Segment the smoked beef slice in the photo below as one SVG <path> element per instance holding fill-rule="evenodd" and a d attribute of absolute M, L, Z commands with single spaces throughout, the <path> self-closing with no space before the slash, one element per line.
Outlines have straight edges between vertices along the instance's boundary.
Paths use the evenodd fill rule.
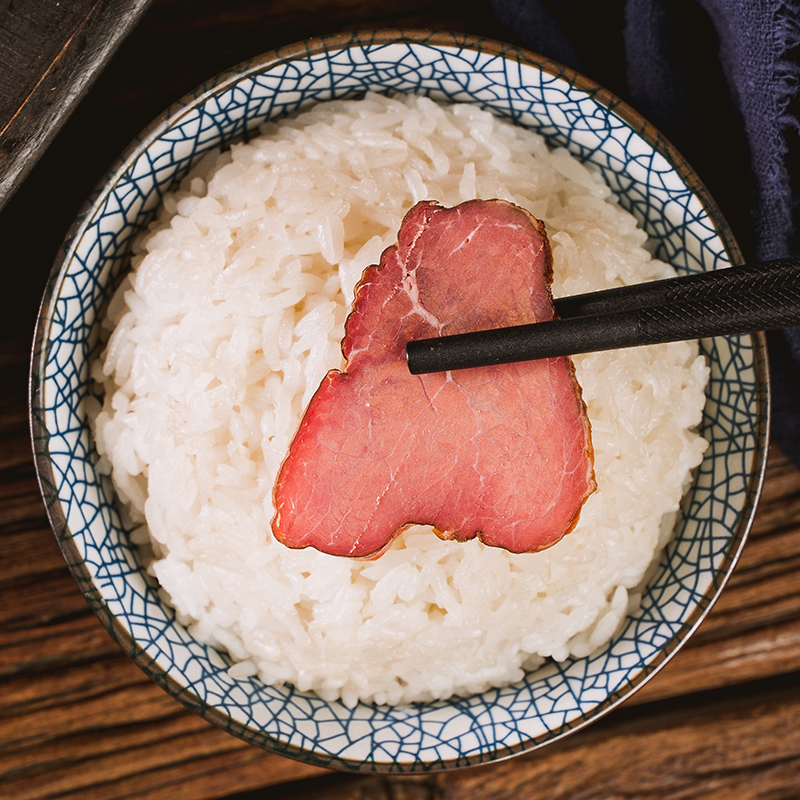
<path fill-rule="evenodd" d="M 441 538 L 467 540 L 477 535 L 485 543 L 518 553 L 543 549 L 555 543 L 575 526 L 582 504 L 595 487 L 589 423 L 570 359 L 562 358 L 414 376 L 409 373 L 404 354 L 408 340 L 553 319 L 554 313 L 551 294 L 552 260 L 543 224 L 521 209 L 501 200 L 467 202 L 449 210 L 433 202 L 421 202 L 406 214 L 395 245 L 384 252 L 380 265 L 366 269 L 361 279 L 342 345 L 347 368 L 329 372 L 309 404 L 275 484 L 275 537 L 292 548 L 311 546 L 330 554 L 371 558 L 383 552 L 403 529 L 414 523 L 431 524 Z"/>

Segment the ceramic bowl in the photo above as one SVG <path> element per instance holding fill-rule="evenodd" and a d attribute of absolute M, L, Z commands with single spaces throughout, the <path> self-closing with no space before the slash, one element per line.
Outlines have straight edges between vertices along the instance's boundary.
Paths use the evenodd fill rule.
<path fill-rule="evenodd" d="M 72 228 L 48 285 L 38 323 L 32 367 L 31 411 L 37 468 L 45 502 L 60 546 L 92 608 L 126 653 L 167 692 L 208 720 L 254 744 L 313 763 L 348 770 L 411 772 L 475 765 L 536 748 L 581 728 L 618 705 L 664 665 L 695 629 L 723 587 L 744 542 L 763 478 L 768 422 L 768 380 L 763 335 L 731 336 L 701 343 L 711 369 L 702 432 L 711 444 L 683 503 L 684 516 L 638 611 L 610 643 L 590 656 L 547 665 L 515 685 L 466 698 L 395 708 L 361 704 L 353 709 L 292 690 L 229 677 L 227 656 L 194 640 L 159 597 L 122 525 L 112 488 L 95 471 L 96 456 L 82 403 L 89 390 L 88 362 L 97 349 L 98 316 L 128 261 L 132 239 L 148 222 L 161 197 L 209 149 L 237 140 L 262 123 L 317 101 L 361 95 L 364 91 L 424 93 L 440 100 L 474 103 L 539 134 L 599 168 L 622 204 L 636 216 L 656 244 L 656 255 L 683 273 L 713 270 L 741 261 L 737 246 L 715 203 L 690 167 L 653 127 L 608 91 L 556 63 L 513 47 L 461 35 L 385 32 L 318 39 L 266 54 L 216 77 L 169 109 L 141 134 L 106 176 Z"/>

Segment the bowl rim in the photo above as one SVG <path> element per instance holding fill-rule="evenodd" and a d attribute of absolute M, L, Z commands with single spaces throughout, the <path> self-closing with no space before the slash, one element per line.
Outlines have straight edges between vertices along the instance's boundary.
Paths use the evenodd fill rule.
<path fill-rule="evenodd" d="M 672 659 L 709 612 L 730 576 L 747 538 L 763 485 L 768 450 L 770 421 L 770 390 L 766 335 L 762 332 L 751 334 L 756 382 L 762 391 L 756 392 L 757 422 L 751 474 L 739 523 L 733 533 L 730 546 L 712 584 L 670 642 L 659 651 L 648 666 L 591 711 L 564 725 L 561 731 L 542 740 L 530 738 L 511 746 L 499 746 L 490 752 L 429 765 L 424 762 L 359 762 L 288 744 L 238 722 L 179 684 L 146 652 L 109 609 L 75 545 L 57 491 L 50 460 L 43 393 L 48 339 L 55 305 L 76 244 L 90 223 L 99 199 L 113 186 L 141 153 L 192 109 L 242 80 L 285 63 L 355 47 L 405 43 L 459 48 L 507 58 L 562 79 L 590 96 L 621 119 L 667 160 L 701 202 L 732 263 L 743 263 L 741 251 L 721 211 L 700 177 L 667 138 L 635 109 L 603 86 L 558 62 L 521 47 L 471 34 L 409 29 L 382 29 L 334 34 L 313 38 L 270 50 L 224 70 L 166 108 L 127 147 L 98 182 L 69 229 L 49 275 L 38 312 L 31 353 L 28 392 L 28 410 L 36 476 L 50 523 L 63 555 L 83 595 L 104 627 L 126 655 L 169 695 L 211 723 L 248 742 L 290 758 L 347 771 L 413 773 L 440 771 L 504 760 L 557 741 L 600 719 L 641 688 Z"/>

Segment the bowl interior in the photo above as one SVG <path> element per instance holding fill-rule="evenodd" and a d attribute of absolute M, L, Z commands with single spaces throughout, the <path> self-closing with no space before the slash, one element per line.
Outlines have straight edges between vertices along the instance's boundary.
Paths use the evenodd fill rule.
<path fill-rule="evenodd" d="M 494 43 L 446 35 L 384 34 L 326 39 L 264 56 L 210 82 L 154 123 L 114 167 L 74 227 L 44 299 L 34 354 L 32 409 L 37 465 L 47 506 L 61 547 L 92 607 L 126 652 L 165 689 L 202 715 L 240 737 L 289 756 L 348 769 L 411 771 L 477 764 L 544 744 L 593 720 L 629 694 L 670 657 L 698 623 L 722 587 L 744 541 L 763 472 L 767 426 L 767 378 L 762 337 L 728 337 L 701 343 L 712 370 L 702 431 L 711 444 L 684 501 L 684 517 L 639 610 L 611 643 L 589 657 L 550 664 L 512 686 L 471 697 L 395 709 L 361 704 L 353 709 L 280 687 L 228 677 L 228 657 L 195 641 L 159 598 L 121 524 L 111 485 L 95 472 L 93 446 L 83 408 L 88 392 L 88 363 L 97 348 L 97 319 L 128 259 L 131 240 L 149 220 L 162 195 L 204 152 L 248 134 L 260 123 L 316 101 L 359 95 L 365 91 L 425 93 L 436 99 L 475 103 L 542 134 L 552 146 L 562 146 L 598 166 L 623 205 L 634 213 L 656 244 L 656 254 L 683 273 L 724 268 L 739 255 L 725 224 L 694 174 L 647 123 L 601 88 L 547 60 Z"/>

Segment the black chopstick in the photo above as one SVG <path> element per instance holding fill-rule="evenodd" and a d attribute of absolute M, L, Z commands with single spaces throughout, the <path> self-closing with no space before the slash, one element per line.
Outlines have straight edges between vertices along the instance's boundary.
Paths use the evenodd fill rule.
<path fill-rule="evenodd" d="M 410 373 L 415 374 L 461 369 L 658 343 L 753 332 L 800 325 L 800 258 L 793 257 L 650 282 L 555 300 L 556 311 L 561 318 L 553 321 L 445 336 L 408 342 L 406 352 Z"/>

